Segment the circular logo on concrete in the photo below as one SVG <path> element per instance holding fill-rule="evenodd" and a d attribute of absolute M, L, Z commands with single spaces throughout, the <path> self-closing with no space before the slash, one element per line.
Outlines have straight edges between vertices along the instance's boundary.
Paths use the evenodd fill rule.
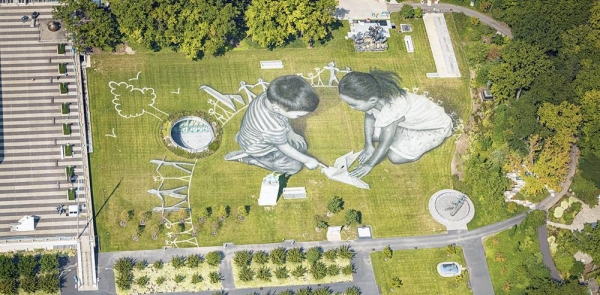
<path fill-rule="evenodd" d="M 172 143 L 192 153 L 203 152 L 215 138 L 214 130 L 210 124 L 205 120 L 199 117 L 191 116 L 180 118 L 172 126 L 170 131 Z"/>

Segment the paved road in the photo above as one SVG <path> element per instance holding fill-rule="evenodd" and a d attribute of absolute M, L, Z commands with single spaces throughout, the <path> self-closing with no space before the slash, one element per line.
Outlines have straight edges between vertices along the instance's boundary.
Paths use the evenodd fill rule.
<path fill-rule="evenodd" d="M 537 231 L 540 248 L 542 254 L 542 258 L 544 265 L 550 270 L 551 278 L 557 281 L 562 281 L 562 278 L 559 273 L 556 267 L 554 262 L 550 251 L 550 247 L 548 241 L 548 231 L 545 223 L 544 225 L 540 226 Z"/>
<path fill-rule="evenodd" d="M 405 3 L 414 7 L 419 7 L 426 11 L 433 11 L 433 9 L 439 9 L 439 11 L 444 11 L 461 12 L 468 16 L 474 17 L 478 18 L 481 22 L 490 26 L 495 29 L 502 34 L 511 38 L 512 38 L 512 33 L 510 28 L 504 23 L 494 19 L 491 17 L 480 12 L 472 10 L 468 8 L 461 6 L 449 4 L 445 4 L 441 3 L 436 5 L 428 6 L 426 4 L 414 3 Z M 387 3 L 388 10 L 392 12 L 399 11 L 404 4 L 393 4 Z"/>

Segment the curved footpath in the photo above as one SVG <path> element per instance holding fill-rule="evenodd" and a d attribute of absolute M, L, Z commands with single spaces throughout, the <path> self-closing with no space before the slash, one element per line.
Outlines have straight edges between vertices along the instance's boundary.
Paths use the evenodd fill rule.
<path fill-rule="evenodd" d="M 442 3 L 429 6 L 425 4 L 415 3 L 404 3 L 415 7 L 419 7 L 426 11 L 432 11 L 435 9 L 439 10 L 439 12 L 461 12 L 468 16 L 475 17 L 479 19 L 482 23 L 486 24 L 495 29 L 502 34 L 511 38 L 513 37 L 510 27 L 504 23 L 496 20 L 489 16 L 480 12 L 461 6 L 450 4 L 446 4 Z M 388 3 L 387 5 L 389 12 L 394 12 L 399 11 L 404 4 L 392 4 Z"/>

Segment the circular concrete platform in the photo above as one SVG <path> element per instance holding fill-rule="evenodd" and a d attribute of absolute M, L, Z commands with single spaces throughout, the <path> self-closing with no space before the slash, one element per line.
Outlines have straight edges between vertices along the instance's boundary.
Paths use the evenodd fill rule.
<path fill-rule="evenodd" d="M 474 216 L 475 210 L 472 202 L 464 193 L 450 189 L 444 189 L 433 194 L 429 202 L 429 210 L 434 219 L 445 226 L 446 226 L 447 230 L 466 230 L 468 222 L 470 222 Z"/>

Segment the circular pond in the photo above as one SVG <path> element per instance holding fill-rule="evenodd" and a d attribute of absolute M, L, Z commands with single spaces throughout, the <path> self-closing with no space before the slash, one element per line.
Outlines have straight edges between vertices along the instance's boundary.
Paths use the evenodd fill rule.
<path fill-rule="evenodd" d="M 215 134 L 211 125 L 205 120 L 199 117 L 193 116 L 189 116 L 178 119 L 172 126 L 170 132 L 172 143 L 182 148 L 191 153 L 197 153 L 206 150 L 215 138 Z"/>

